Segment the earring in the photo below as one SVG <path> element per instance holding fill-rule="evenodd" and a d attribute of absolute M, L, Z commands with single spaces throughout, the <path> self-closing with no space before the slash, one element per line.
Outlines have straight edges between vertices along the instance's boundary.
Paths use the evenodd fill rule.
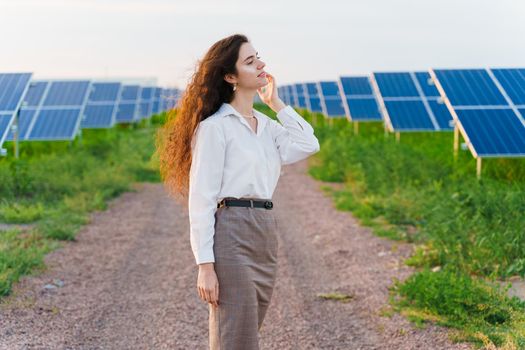
<path fill-rule="evenodd" d="M 233 86 L 233 91 L 236 91 L 237 83 L 234 83 Z"/>

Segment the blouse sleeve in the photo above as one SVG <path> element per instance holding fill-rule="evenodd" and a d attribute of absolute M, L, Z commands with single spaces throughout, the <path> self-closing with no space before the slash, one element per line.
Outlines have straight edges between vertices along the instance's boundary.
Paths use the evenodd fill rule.
<path fill-rule="evenodd" d="M 225 141 L 223 133 L 219 126 L 213 123 L 205 122 L 200 122 L 192 144 L 192 158 L 189 179 L 189 190 L 188 203 L 190 226 L 190 243 L 197 264 L 215 262 L 213 250 L 214 238 L 215 215 L 218 197 L 221 187 L 225 155 Z"/>
<path fill-rule="evenodd" d="M 289 105 L 277 112 L 277 117 L 282 125 L 272 119 L 273 132 L 273 136 L 281 158 L 282 165 L 290 164 L 301 160 L 319 151 L 320 149 L 319 141 L 315 135 L 312 126 Z"/>

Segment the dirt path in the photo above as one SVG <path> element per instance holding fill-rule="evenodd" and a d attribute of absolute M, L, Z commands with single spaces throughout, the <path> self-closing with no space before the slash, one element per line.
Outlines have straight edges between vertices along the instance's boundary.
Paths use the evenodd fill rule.
<path fill-rule="evenodd" d="M 24 277 L 14 288 L 14 294 L 5 299 L 0 308 L 0 349 L 207 349 L 208 306 L 198 298 L 196 287 L 197 268 L 190 249 L 187 211 L 167 196 L 160 184 L 143 184 L 138 192 L 126 193 L 111 203 L 107 211 L 93 214 L 91 223 L 78 232 L 77 241 L 49 254 L 45 259 L 50 269 L 39 276 Z M 387 303 L 388 289 L 393 277 L 402 278 L 408 276 L 411 270 L 401 264 L 401 257 L 409 254 L 410 247 L 403 245 L 394 253 L 391 248 L 393 243 L 373 236 L 369 229 L 360 227 L 350 213 L 337 211 L 329 198 L 318 188 L 322 183 L 314 180 L 306 174 L 307 160 L 285 167 L 274 197 L 275 207 L 280 218 L 279 272 L 272 302 L 261 332 L 261 349 L 470 349 L 467 345 L 451 344 L 444 330 L 433 327 L 416 330 L 398 314 L 390 318 L 379 316 L 379 310 Z M 317 294 L 334 291 L 353 294 L 353 299 L 347 303 L 317 298 Z M 43 288 L 56 279 L 63 280 L 64 286 L 52 289 Z"/>

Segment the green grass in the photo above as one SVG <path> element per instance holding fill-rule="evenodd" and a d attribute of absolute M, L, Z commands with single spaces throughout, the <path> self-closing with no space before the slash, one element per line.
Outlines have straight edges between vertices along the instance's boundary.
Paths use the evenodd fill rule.
<path fill-rule="evenodd" d="M 20 144 L 20 156 L 18 160 L 12 156 L 12 143 L 3 144 L 10 151 L 8 156 L 0 159 L 0 224 L 30 224 L 27 230 L 14 229 L 0 230 L 0 297 L 10 294 L 13 284 L 22 276 L 44 268 L 43 257 L 51 250 L 61 246 L 61 241 L 74 240 L 76 234 L 81 227 L 89 222 L 89 213 L 95 210 L 104 210 L 109 200 L 126 191 L 133 191 L 133 182 L 160 182 L 157 163 L 153 158 L 155 129 L 165 119 L 165 114 L 152 117 L 152 123 L 142 122 L 138 125 L 120 125 L 108 130 L 82 130 L 82 137 L 72 142 L 25 142 Z"/>
<path fill-rule="evenodd" d="M 508 298 L 504 290 L 498 285 L 474 278 L 458 271 L 441 270 L 434 273 L 427 268 L 420 272 L 411 276 L 403 283 L 397 282 L 393 289 L 397 293 L 392 300 L 397 309 L 419 325 L 431 320 L 440 325 L 462 329 L 455 340 L 470 341 L 477 345 L 505 347 L 509 348 L 516 347 L 521 348 L 525 347 L 525 302 L 521 301 L 516 297 Z"/>
<path fill-rule="evenodd" d="M 478 181 L 475 175 L 475 163 L 468 152 L 461 151 L 456 163 L 452 156 L 452 133 L 425 133 L 403 134 L 399 143 L 390 135 L 385 136 L 380 123 L 360 124 L 358 136 L 353 134 L 353 125 L 345 119 L 337 120 L 330 127 L 322 116 L 301 112 L 311 122 L 321 143 L 321 151 L 311 159 L 315 163 L 309 171 L 312 176 L 324 181 L 344 183 L 344 190 L 327 189 L 333 197 L 337 208 L 351 211 L 365 225 L 371 226 L 377 235 L 391 239 L 413 242 L 418 249 L 406 263 L 420 270 L 408 279 L 392 285 L 392 306 L 420 325 L 430 321 L 458 329 L 456 340 L 472 340 L 475 344 L 505 348 L 525 348 L 523 331 L 525 308 L 522 302 L 508 297 L 491 279 L 525 274 L 525 164 L 524 159 L 502 159 L 484 160 L 482 179 Z M 32 225 L 28 231 L 12 229 L 0 231 L 0 296 L 9 294 L 13 284 L 22 276 L 44 269 L 43 257 L 65 240 L 74 240 L 79 228 L 88 223 L 90 211 L 105 209 L 108 200 L 132 189 L 131 184 L 138 181 L 159 181 L 158 168 L 152 156 L 154 149 L 154 129 L 164 120 L 165 115 L 153 116 L 153 125 L 119 126 L 110 130 L 83 130 L 82 138 L 70 142 L 22 142 L 20 160 L 0 157 L 0 223 L 23 223 Z M 259 104 L 256 108 L 275 118 L 275 112 Z M 12 154 L 12 145 L 8 142 L 5 146 Z"/>
<path fill-rule="evenodd" d="M 353 125 L 345 119 L 335 120 L 331 127 L 323 123 L 314 128 L 321 143 L 321 150 L 312 160 L 311 175 L 320 180 L 345 184 L 342 190 L 329 190 L 338 209 L 349 210 L 365 225 L 370 226 L 377 235 L 391 239 L 413 242 L 417 248 L 411 258 L 405 262 L 420 269 L 410 280 L 397 284 L 395 290 L 401 302 L 397 305 L 402 310 L 419 310 L 420 319 L 441 320 L 442 324 L 459 329 L 458 339 L 466 339 L 482 344 L 513 348 L 525 347 L 522 330 L 524 325 L 525 305 L 506 297 L 491 281 L 517 275 L 525 277 L 525 159 L 484 159 L 481 180 L 476 179 L 476 164 L 469 151 L 460 151 L 455 162 L 453 155 L 453 133 L 403 133 L 398 143 L 393 134 L 385 134 L 381 123 L 360 123 L 357 136 L 353 131 Z M 462 300 L 472 305 L 460 304 Z M 492 316 L 497 322 L 490 322 Z M 439 272 L 431 272 L 431 267 Z"/>

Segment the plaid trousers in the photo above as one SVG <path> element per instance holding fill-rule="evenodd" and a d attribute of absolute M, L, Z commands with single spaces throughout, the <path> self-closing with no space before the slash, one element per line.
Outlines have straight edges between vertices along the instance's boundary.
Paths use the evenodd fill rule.
<path fill-rule="evenodd" d="M 219 305 L 216 309 L 209 303 L 209 340 L 210 350 L 258 350 L 260 332 L 263 321 L 270 302 L 275 283 L 277 268 L 278 230 L 278 224 L 274 209 L 243 207 L 223 207 L 217 209 L 215 216 L 215 229 L 214 242 L 215 268 L 219 285 Z"/>

